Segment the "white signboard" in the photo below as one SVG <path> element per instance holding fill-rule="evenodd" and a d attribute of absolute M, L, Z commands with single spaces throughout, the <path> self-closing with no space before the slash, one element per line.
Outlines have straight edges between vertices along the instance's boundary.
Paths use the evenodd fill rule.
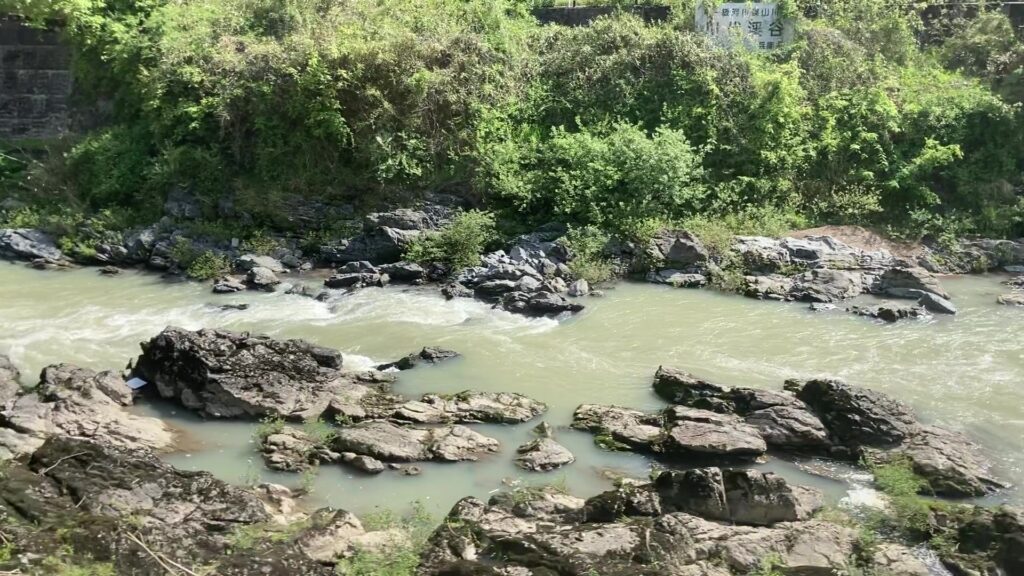
<path fill-rule="evenodd" d="M 751 49 L 769 50 L 788 45 L 793 41 L 794 29 L 793 21 L 784 19 L 776 3 L 730 2 L 721 4 L 713 8 L 706 8 L 702 5 L 698 5 L 696 13 L 696 26 L 698 31 L 703 31 L 723 44 L 730 44 L 739 41 Z"/>

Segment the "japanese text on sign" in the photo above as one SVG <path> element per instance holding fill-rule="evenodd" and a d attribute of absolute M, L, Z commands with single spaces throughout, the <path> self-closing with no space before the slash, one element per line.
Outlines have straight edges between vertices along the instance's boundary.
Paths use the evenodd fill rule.
<path fill-rule="evenodd" d="M 775 49 L 790 44 L 793 38 L 793 26 L 792 21 L 784 19 L 777 4 L 773 3 L 751 3 L 723 3 L 714 8 L 706 8 L 700 4 L 697 8 L 696 17 L 696 28 L 715 38 L 724 44 L 740 41 L 750 48 L 765 50 Z"/>

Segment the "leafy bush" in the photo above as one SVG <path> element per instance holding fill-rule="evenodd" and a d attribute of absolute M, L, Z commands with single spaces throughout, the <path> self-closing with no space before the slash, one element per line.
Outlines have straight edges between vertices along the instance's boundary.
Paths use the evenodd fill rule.
<path fill-rule="evenodd" d="M 447 225 L 437 232 L 424 232 L 410 245 L 405 254 L 405 258 L 418 262 L 431 263 L 435 262 L 445 264 L 455 270 L 479 264 L 481 254 L 485 248 L 496 236 L 494 216 L 490 213 L 473 210 L 458 215 Z"/>
<path fill-rule="evenodd" d="M 592 284 L 608 280 L 614 275 L 613 267 L 604 254 L 604 249 L 609 240 L 608 236 L 595 227 L 591 227 L 571 228 L 565 238 L 565 243 L 573 255 L 568 265 L 574 277 L 578 279 L 583 279 Z"/>
<path fill-rule="evenodd" d="M 493 183 L 496 200 L 509 203 L 531 214 L 554 216 L 579 225 L 591 225 L 626 234 L 638 223 L 645 219 L 707 209 L 708 192 L 701 182 L 700 158 L 680 131 L 660 129 L 650 136 L 637 126 L 625 123 L 571 132 L 563 128 L 554 128 L 550 137 L 512 165 L 501 166 L 499 170 L 506 175 Z"/>
<path fill-rule="evenodd" d="M 186 272 L 189 277 L 198 280 L 209 280 L 223 276 L 231 271 L 231 264 L 230 260 L 226 255 L 209 250 L 206 250 L 200 254 L 188 264 Z"/>

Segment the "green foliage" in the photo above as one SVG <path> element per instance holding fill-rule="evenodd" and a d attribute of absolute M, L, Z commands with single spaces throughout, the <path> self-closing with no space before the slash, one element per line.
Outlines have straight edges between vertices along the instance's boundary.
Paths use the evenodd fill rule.
<path fill-rule="evenodd" d="M 494 199 L 532 214 L 541 214 L 581 225 L 592 225 L 627 235 L 640 223 L 649 218 L 703 210 L 708 207 L 707 189 L 701 184 L 700 154 L 694 151 L 681 131 L 660 128 L 650 135 L 638 126 L 620 123 L 572 132 L 564 128 L 555 128 L 548 139 L 539 143 L 533 150 L 521 148 L 518 158 L 511 161 L 504 157 L 490 160 L 491 169 L 503 176 L 494 183 Z"/>
<path fill-rule="evenodd" d="M 352 556 L 337 564 L 335 571 L 339 576 L 412 576 L 419 564 L 419 554 L 434 527 L 434 520 L 420 502 L 414 502 L 411 510 L 403 515 L 399 515 L 390 510 L 380 509 L 363 517 L 362 524 L 368 531 L 389 530 L 395 535 L 382 549 L 360 549 Z"/>
<path fill-rule="evenodd" d="M 782 559 L 778 554 L 773 553 L 767 555 L 762 558 L 757 568 L 750 572 L 747 576 L 785 576 L 786 572 L 786 567 Z"/>
<path fill-rule="evenodd" d="M 490 213 L 476 210 L 471 210 L 458 215 L 447 225 L 437 232 L 427 232 L 416 238 L 406 251 L 405 256 L 409 260 L 428 263 L 435 262 L 446 264 L 454 270 L 479 264 L 479 257 L 489 243 L 495 239 L 496 235 L 494 215 Z"/>
<path fill-rule="evenodd" d="M 265 230 L 260 229 L 255 231 L 247 238 L 242 242 L 241 247 L 243 251 L 253 253 L 259 255 L 268 255 L 281 246 L 277 239 L 269 235 Z"/>
<path fill-rule="evenodd" d="M 269 416 L 262 419 L 255 429 L 254 434 L 255 439 L 259 442 L 263 441 L 268 437 L 272 435 L 281 433 L 284 429 L 285 424 L 283 419 L 278 417 Z"/>
<path fill-rule="evenodd" d="M 331 443 L 337 434 L 336 429 L 330 424 L 321 419 L 303 423 L 302 431 L 315 443 L 321 445 L 327 445 Z"/>
<path fill-rule="evenodd" d="M 210 280 L 223 276 L 231 271 L 231 264 L 230 260 L 226 255 L 209 250 L 206 250 L 194 258 L 188 265 L 186 272 L 189 277 L 198 280 Z"/>
<path fill-rule="evenodd" d="M 766 213 L 798 214 L 811 223 L 855 223 L 875 226 L 908 237 L 948 230 L 1010 236 L 1024 234 L 1024 205 L 1016 194 L 1024 182 L 1024 134 L 1020 104 L 1024 96 L 1024 48 L 1005 17 L 993 11 L 971 20 L 946 15 L 926 30 L 916 9 L 891 0 L 841 0 L 813 3 L 819 17 L 802 21 L 794 45 L 768 54 L 720 47 L 691 29 L 693 2 L 672 2 L 677 14 L 668 22 L 650 25 L 623 11 L 584 27 L 539 26 L 521 0 L 355 0 L 339 3 L 286 0 L 89 0 L 7 0 L 8 9 L 39 19 L 60 16 L 75 49 L 76 87 L 83 95 L 112 101 L 111 124 L 76 141 L 43 170 L 23 155 L 0 149 L 0 184 L 87 212 L 117 205 L 153 219 L 168 191 L 180 187 L 198 196 L 208 217 L 226 194 L 258 225 L 275 229 L 295 226 L 282 215 L 288 198 L 297 195 L 330 200 L 353 196 L 369 206 L 439 188 L 458 191 L 507 217 L 533 223 L 555 219 L 628 237 L 641 236 L 654 223 L 742 215 L 753 207 Z M 470 254 L 424 240 L 417 256 L 472 262 Z M 782 8 L 798 19 L 809 1 L 788 0 Z M 272 249 L 265 235 L 248 240 L 261 253 Z M 89 244 L 71 241 L 68 248 L 87 255 Z"/>
<path fill-rule="evenodd" d="M 610 279 L 613 275 L 613 267 L 604 254 L 604 249 L 609 240 L 608 235 L 603 233 L 600 229 L 592 226 L 570 228 L 565 238 L 565 242 L 572 254 L 572 258 L 568 265 L 570 270 L 575 278 L 587 280 L 591 284 L 602 282 Z"/>
<path fill-rule="evenodd" d="M 928 489 L 928 483 L 913 471 L 913 466 L 909 459 L 899 458 L 888 462 L 872 465 L 871 469 L 877 486 L 888 498 L 888 509 L 883 517 L 874 519 L 876 523 L 910 537 L 919 538 L 929 533 L 929 520 L 931 512 L 931 502 L 918 494 Z"/>

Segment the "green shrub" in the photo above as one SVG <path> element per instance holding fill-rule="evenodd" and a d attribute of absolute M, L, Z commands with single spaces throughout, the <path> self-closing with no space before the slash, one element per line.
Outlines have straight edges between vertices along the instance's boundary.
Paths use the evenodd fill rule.
<path fill-rule="evenodd" d="M 264 230 L 261 229 L 254 232 L 242 242 L 241 247 L 243 251 L 253 253 L 259 255 L 268 255 L 280 247 L 279 241 L 275 238 L 271 236 Z"/>
<path fill-rule="evenodd" d="M 574 277 L 578 279 L 583 279 L 592 284 L 609 280 L 613 275 L 614 271 L 612 265 L 604 254 L 604 249 L 609 240 L 608 236 L 594 226 L 571 228 L 565 238 L 565 243 L 573 255 L 568 265 Z"/>
<path fill-rule="evenodd" d="M 208 280 L 220 277 L 230 272 L 232 268 L 230 260 L 226 255 L 209 250 L 206 250 L 193 259 L 188 265 L 186 272 L 189 277 L 198 280 Z"/>
<path fill-rule="evenodd" d="M 557 218 L 583 226 L 592 225 L 611 231 L 626 233 L 640 221 L 706 209 L 708 205 L 708 192 L 701 182 L 700 154 L 693 149 L 681 131 L 660 128 L 649 136 L 641 127 L 623 123 L 572 132 L 556 127 L 548 139 L 537 144 L 535 150 L 524 153 L 511 165 L 491 166 L 504 176 L 494 181 L 494 192 L 496 200 L 509 203 L 528 213 Z"/>
<path fill-rule="evenodd" d="M 254 436 L 258 442 L 262 442 L 268 437 L 275 434 L 281 433 L 284 429 L 285 424 L 283 419 L 279 417 L 271 417 L 269 416 L 262 419 L 254 431 Z"/>
<path fill-rule="evenodd" d="M 479 264 L 481 254 L 489 243 L 496 238 L 494 217 L 491 213 L 473 210 L 457 215 L 452 221 L 437 232 L 426 232 L 417 237 L 405 252 L 405 258 L 413 261 L 426 263 L 435 262 L 446 264 L 455 270 Z"/>

